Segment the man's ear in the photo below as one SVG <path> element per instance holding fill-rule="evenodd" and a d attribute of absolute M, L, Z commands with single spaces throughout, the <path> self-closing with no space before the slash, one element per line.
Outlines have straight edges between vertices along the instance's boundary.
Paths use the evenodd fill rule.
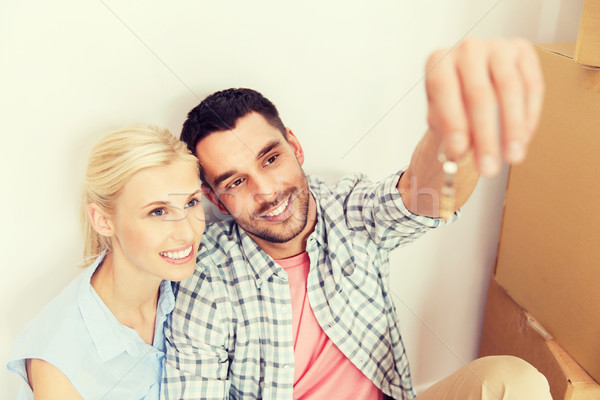
<path fill-rule="evenodd" d="M 301 146 L 297 138 L 293 133 L 291 129 L 287 128 L 287 135 L 288 143 L 290 144 L 294 151 L 296 157 L 298 161 L 299 165 L 303 165 L 304 159 L 304 154 Z"/>
<path fill-rule="evenodd" d="M 202 183 L 201 186 L 203 192 L 207 199 L 214 205 L 224 214 L 229 214 L 228 210 L 226 209 L 220 201 L 218 197 L 214 192 L 211 187 L 207 185 L 204 183 Z"/>
<path fill-rule="evenodd" d="M 99 234 L 103 236 L 110 237 L 114 235 L 114 228 L 111 220 L 109 216 L 95 203 L 90 203 L 87 208 L 88 214 L 92 225 L 95 231 Z"/>

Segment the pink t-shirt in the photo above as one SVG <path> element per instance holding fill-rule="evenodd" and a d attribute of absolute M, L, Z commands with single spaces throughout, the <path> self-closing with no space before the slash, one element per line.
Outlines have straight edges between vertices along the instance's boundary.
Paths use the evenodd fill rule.
<path fill-rule="evenodd" d="M 317 321 L 309 304 L 306 287 L 310 263 L 307 251 L 296 256 L 275 261 L 287 271 L 291 295 L 295 364 L 293 396 L 295 400 L 318 399 L 350 399 L 383 400 L 383 394 L 337 347 L 327 336 Z"/>

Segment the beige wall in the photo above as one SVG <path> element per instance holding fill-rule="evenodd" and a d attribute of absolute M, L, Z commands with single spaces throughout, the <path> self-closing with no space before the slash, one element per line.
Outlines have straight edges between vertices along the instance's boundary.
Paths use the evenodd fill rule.
<path fill-rule="evenodd" d="M 2 237 L 0 293 L 0 362 L 4 365 L 17 332 L 75 275 L 81 252 L 78 224 L 78 198 L 84 163 L 92 143 L 105 132 L 134 123 L 154 123 L 178 132 L 188 110 L 207 94 L 219 89 L 240 85 L 260 90 L 278 105 L 285 123 L 293 129 L 306 150 L 306 171 L 335 175 L 360 170 L 377 180 L 408 164 L 411 152 L 425 129 L 425 98 L 421 79 L 426 56 L 438 46 L 451 46 L 465 36 L 523 36 L 535 42 L 574 40 L 582 1 L 536 0 L 379 1 L 371 2 L 321 1 L 294 2 L 280 1 L 228 2 L 90 1 L 58 0 L 33 2 L 3 2 L 0 6 L 0 106 L 2 110 L 1 183 Z M 489 269 L 495 257 L 506 171 L 501 177 L 481 182 L 459 222 L 393 254 L 391 283 L 417 386 L 423 388 L 476 356 Z M 14 398 L 19 380 L 3 369 L 0 375 L 0 398 Z"/>

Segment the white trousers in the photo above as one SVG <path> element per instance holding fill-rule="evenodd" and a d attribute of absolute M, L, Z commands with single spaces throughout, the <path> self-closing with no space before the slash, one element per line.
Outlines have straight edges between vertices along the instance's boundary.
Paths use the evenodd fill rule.
<path fill-rule="evenodd" d="M 475 360 L 446 378 L 437 383 L 421 394 L 417 396 L 416 400 L 552 400 L 547 379 L 532 366 L 519 358 L 511 356 L 491 356 Z"/>

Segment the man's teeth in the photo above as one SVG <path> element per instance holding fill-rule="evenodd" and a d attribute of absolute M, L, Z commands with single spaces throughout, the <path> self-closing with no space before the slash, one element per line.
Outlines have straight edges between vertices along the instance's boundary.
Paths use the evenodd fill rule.
<path fill-rule="evenodd" d="M 192 246 L 189 246 L 187 249 L 179 251 L 171 252 L 160 252 L 160 255 L 171 259 L 181 259 L 186 257 L 190 254 L 192 250 Z"/>
<path fill-rule="evenodd" d="M 277 208 L 271 212 L 265 215 L 270 216 L 276 216 L 283 212 L 287 207 L 289 200 L 289 198 Z"/>

